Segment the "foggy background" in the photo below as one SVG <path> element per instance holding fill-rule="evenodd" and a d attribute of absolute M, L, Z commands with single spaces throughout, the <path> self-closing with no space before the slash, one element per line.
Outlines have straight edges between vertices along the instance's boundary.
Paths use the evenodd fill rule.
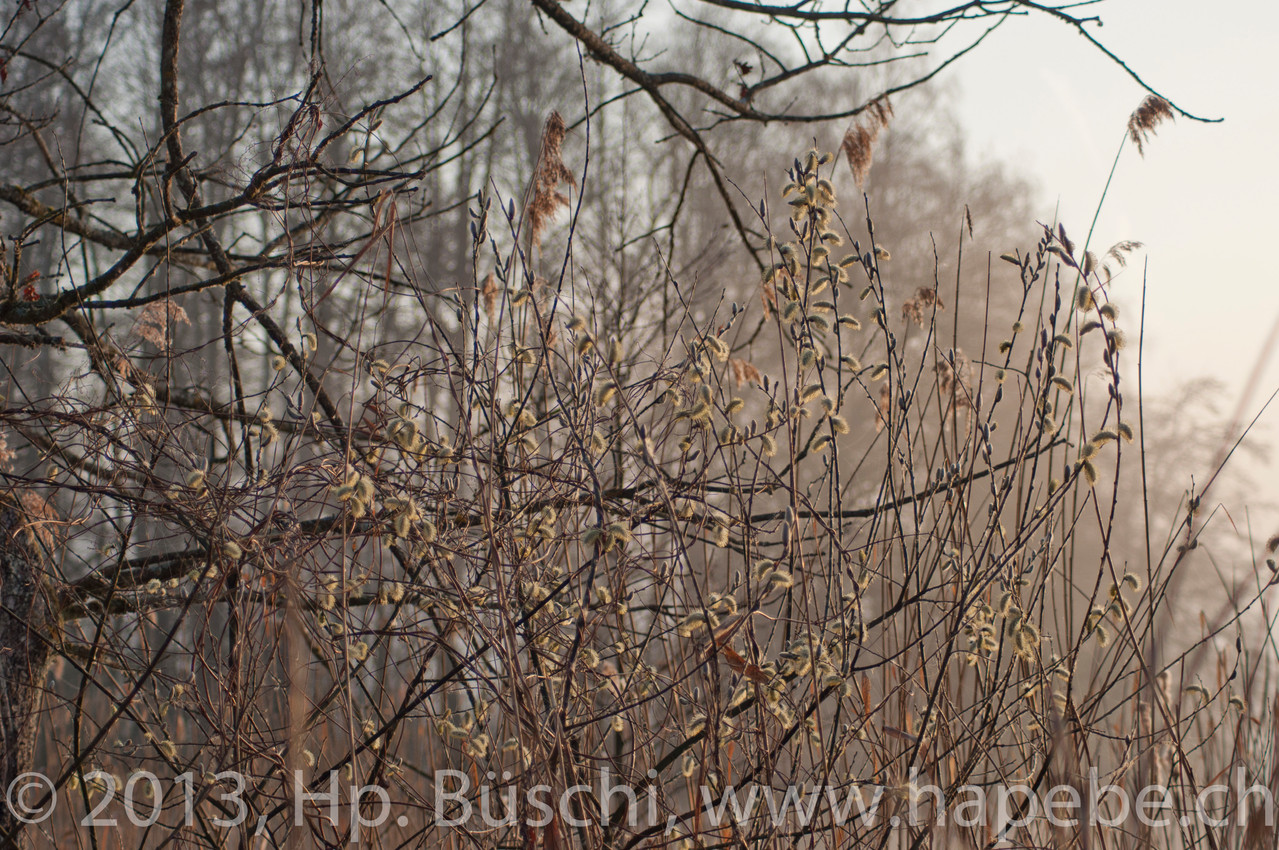
<path fill-rule="evenodd" d="M 1191 382 L 1220 381 L 1221 391 L 1210 394 L 1227 417 L 1242 403 L 1245 421 L 1257 412 L 1279 383 L 1275 351 L 1264 346 L 1279 317 L 1279 274 L 1266 254 L 1273 243 L 1273 203 L 1279 187 L 1279 160 L 1274 156 L 1279 110 L 1272 86 L 1278 78 L 1279 5 L 1257 0 L 1212 7 L 1183 0 L 1126 0 L 1096 7 L 1106 26 L 1093 33 L 1148 83 L 1193 114 L 1225 121 L 1207 125 L 1182 119 L 1161 127 L 1141 158 L 1131 146 L 1125 149 L 1097 225 L 1093 246 L 1103 248 L 1122 239 L 1140 240 L 1146 248 L 1116 280 L 1112 296 L 1123 307 L 1132 332 L 1141 306 L 1142 262 L 1148 261 L 1144 374 L 1148 393 L 1178 394 Z M 956 71 L 957 110 L 972 151 L 1012 164 L 1035 186 L 1035 215 L 1048 222 L 1056 214 L 1081 241 L 1094 213 L 1130 113 L 1144 94 L 1137 83 L 1068 27 L 1037 16 L 1000 29 Z M 1279 500 L 1273 459 L 1252 475 L 1267 503 Z M 1258 444 L 1270 444 L 1279 425 L 1279 410 L 1271 408 L 1259 422 Z M 1259 381 L 1249 387 L 1249 378 L 1260 363 Z"/>

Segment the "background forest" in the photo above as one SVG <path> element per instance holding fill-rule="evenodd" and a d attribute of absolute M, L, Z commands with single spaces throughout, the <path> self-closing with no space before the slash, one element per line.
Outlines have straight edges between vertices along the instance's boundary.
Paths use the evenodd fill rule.
<path fill-rule="evenodd" d="M 996 28 L 1047 15 L 1095 42 L 1097 4 L 1001 2 L 760 5 L 723 0 L 646 4 L 489 0 L 472 3 L 20 1 L 0 36 L 0 680 L 0 840 L 5 846 L 394 847 L 1275 847 L 1274 824 L 1233 786 L 1199 819 L 1203 788 L 1236 776 L 1279 794 L 1271 603 L 1278 543 L 1246 473 L 1257 452 L 1202 382 L 1173 397 L 1143 397 L 1140 244 L 1093 244 L 1090 223 L 1035 219 L 1043 200 L 1014 167 L 967 151 L 945 75 Z M 1103 808 L 1109 825 L 1055 826 L 1016 808 L 967 825 L 933 820 L 969 787 L 1086 788 L 1091 774 L 1121 789 L 1168 786 L 1169 823 L 1151 828 Z M 708 819 L 702 796 L 748 786 L 877 802 L 880 818 L 851 819 L 832 809 Z M 1116 168 L 1141 168 L 1139 153 L 1188 121 L 1173 92 L 1147 91 L 1129 119 Z M 525 793 L 588 787 L 541 821 Z M 518 791 L 510 819 L 462 816 L 508 807 L 484 782 Z M 643 805 L 595 793 L 606 778 L 635 790 Z M 469 780 L 441 797 L 442 770 Z M 922 804 L 923 820 L 889 822 Z"/>

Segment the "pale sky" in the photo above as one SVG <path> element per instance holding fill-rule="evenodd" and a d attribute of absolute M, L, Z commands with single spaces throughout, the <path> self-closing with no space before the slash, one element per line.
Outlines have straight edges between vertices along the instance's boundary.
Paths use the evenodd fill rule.
<path fill-rule="evenodd" d="M 1093 248 L 1103 250 L 1123 238 L 1145 243 L 1114 290 L 1130 339 L 1136 340 L 1143 259 L 1148 259 L 1145 374 L 1148 391 L 1164 390 L 1192 377 L 1212 375 L 1228 381 L 1233 391 L 1226 409 L 1232 411 L 1279 313 L 1279 260 L 1268 255 L 1278 240 L 1274 220 L 1279 179 L 1279 1 L 1205 2 L 1198 0 L 1110 0 L 1076 12 L 1100 15 L 1105 26 L 1092 32 L 1155 89 L 1191 114 L 1226 119 L 1218 125 L 1181 119 L 1162 125 L 1141 159 L 1133 146 L 1126 147 L 1094 236 Z M 1037 214 L 1051 222 L 1056 203 L 1073 240 L 1082 243 L 1130 114 L 1145 94 L 1136 82 L 1066 25 L 1043 18 L 1008 22 L 961 65 L 956 74 L 962 86 L 959 113 L 975 149 L 1010 162 L 1035 182 L 1046 205 Z M 1250 416 L 1279 385 L 1279 351 L 1270 356 L 1247 410 Z M 1279 434 L 1278 406 L 1265 418 L 1270 435 Z M 1267 495 L 1279 496 L 1279 483 Z"/>

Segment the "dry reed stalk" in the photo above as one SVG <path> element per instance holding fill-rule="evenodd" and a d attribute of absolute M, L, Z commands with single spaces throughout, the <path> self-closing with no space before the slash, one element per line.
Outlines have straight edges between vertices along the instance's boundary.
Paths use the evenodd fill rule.
<path fill-rule="evenodd" d="M 546 229 L 557 212 L 569 204 L 568 196 L 558 190 L 562 183 L 576 189 L 576 179 L 564 163 L 562 157 L 562 145 L 567 133 L 566 124 L 558 111 L 553 111 L 546 121 L 542 136 L 540 154 L 534 179 L 532 199 L 528 206 L 529 228 L 531 243 L 535 246 L 539 245 Z"/>
<path fill-rule="evenodd" d="M 856 122 L 845 134 L 841 144 L 841 149 L 846 157 L 854 178 L 859 188 L 864 187 L 873 159 L 873 146 L 881 131 L 887 127 L 893 115 L 893 109 L 889 99 L 885 97 L 873 101 L 867 109 L 864 117 Z"/>
<path fill-rule="evenodd" d="M 1145 97 L 1139 106 L 1130 116 L 1127 127 L 1129 138 L 1136 146 L 1140 155 L 1144 156 L 1144 145 L 1155 132 L 1157 127 L 1165 121 L 1174 120 L 1175 115 L 1171 106 L 1165 99 L 1157 95 L 1152 94 Z"/>

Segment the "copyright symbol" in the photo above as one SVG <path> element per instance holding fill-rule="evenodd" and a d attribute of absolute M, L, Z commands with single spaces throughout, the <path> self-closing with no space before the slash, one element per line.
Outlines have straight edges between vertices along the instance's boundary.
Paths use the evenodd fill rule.
<path fill-rule="evenodd" d="M 54 784 L 48 777 L 36 772 L 27 772 L 20 775 L 11 782 L 7 788 L 5 800 L 9 810 L 17 821 L 27 824 L 33 824 L 43 822 L 53 814 L 57 801 Z"/>

